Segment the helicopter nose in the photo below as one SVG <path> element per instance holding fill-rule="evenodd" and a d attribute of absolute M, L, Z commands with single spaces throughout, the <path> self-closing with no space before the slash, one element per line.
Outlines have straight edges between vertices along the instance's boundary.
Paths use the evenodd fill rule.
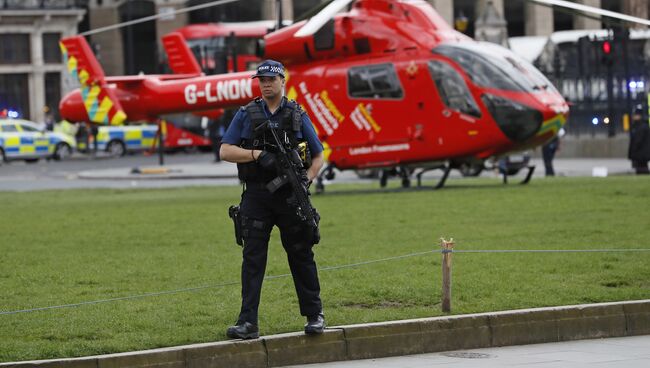
<path fill-rule="evenodd" d="M 69 93 L 63 97 L 59 105 L 59 111 L 62 118 L 70 122 L 80 122 L 88 120 L 88 116 L 79 90 L 76 90 Z"/>

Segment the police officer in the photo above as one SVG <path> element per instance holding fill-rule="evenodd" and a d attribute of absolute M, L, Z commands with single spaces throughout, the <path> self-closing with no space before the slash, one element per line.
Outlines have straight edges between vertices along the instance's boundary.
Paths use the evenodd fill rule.
<path fill-rule="evenodd" d="M 642 104 L 638 104 L 634 108 L 632 116 L 632 121 L 630 129 L 630 140 L 628 154 L 628 158 L 632 161 L 632 166 L 635 170 L 636 174 L 647 174 L 650 172 L 648 166 L 648 161 L 650 161 L 650 127 L 648 123 L 648 119 L 644 117 L 644 109 Z"/>
<path fill-rule="evenodd" d="M 316 177 L 323 164 L 323 148 L 306 113 L 294 102 L 283 96 L 285 74 L 283 64 L 273 60 L 267 60 L 260 64 L 253 78 L 258 78 L 262 97 L 239 109 L 222 139 L 220 154 L 223 160 L 238 164 L 238 174 L 245 187 L 240 204 L 243 231 L 242 294 L 241 310 L 236 324 L 227 330 L 227 337 L 247 339 L 259 337 L 258 316 L 261 289 L 266 267 L 269 236 L 274 225 L 279 228 L 282 244 L 286 252 L 300 306 L 300 313 L 308 318 L 304 329 L 306 334 L 321 334 L 325 326 L 317 269 L 312 250 L 314 239 L 306 232 L 295 211 L 286 201 L 292 194 L 291 185 L 285 185 L 271 194 L 265 185 L 277 176 L 272 136 L 265 123 L 273 128 L 295 148 L 300 141 L 306 141 L 312 156 L 311 166 L 306 170 L 309 182 Z"/>

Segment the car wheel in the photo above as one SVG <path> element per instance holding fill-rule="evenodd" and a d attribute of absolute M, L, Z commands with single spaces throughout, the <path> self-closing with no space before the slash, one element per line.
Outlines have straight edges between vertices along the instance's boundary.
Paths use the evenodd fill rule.
<path fill-rule="evenodd" d="M 126 151 L 125 147 L 123 142 L 116 140 L 114 140 L 109 142 L 107 147 L 107 151 L 111 157 L 120 157 L 125 155 Z"/>
<path fill-rule="evenodd" d="M 475 177 L 480 175 L 484 168 L 483 164 L 469 163 L 463 162 L 465 163 L 461 163 L 458 169 L 463 177 Z"/>
<path fill-rule="evenodd" d="M 8 163 L 8 159 L 6 158 L 4 150 L 1 147 L 0 149 L 0 157 L 1 161 L 0 162 L 7 163 Z"/>
<path fill-rule="evenodd" d="M 72 154 L 72 150 L 70 146 L 66 143 L 58 143 L 56 147 L 53 157 L 56 160 L 64 160 L 69 158 Z"/>

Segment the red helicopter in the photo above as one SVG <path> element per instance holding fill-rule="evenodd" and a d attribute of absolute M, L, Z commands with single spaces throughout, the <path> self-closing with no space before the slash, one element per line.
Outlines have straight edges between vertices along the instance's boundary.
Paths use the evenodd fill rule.
<path fill-rule="evenodd" d="M 322 178 L 333 178 L 333 170 L 370 169 L 392 170 L 400 175 L 404 186 L 410 185 L 410 176 L 416 172 L 419 182 L 423 172 L 439 167 L 445 171 L 436 188 L 443 185 L 451 169 L 469 166 L 482 168 L 486 159 L 540 145 L 554 137 L 565 123 L 569 109 L 564 99 L 545 77 L 529 63 L 506 49 L 493 44 L 474 41 L 453 29 L 423 0 L 335 0 L 308 21 L 294 24 L 264 36 L 264 57 L 281 61 L 289 71 L 286 86 L 286 97 L 296 100 L 307 110 L 326 149 L 327 167 L 321 174 L 317 189 L 322 189 Z M 64 38 L 60 44 L 70 72 L 78 76 L 82 87 L 64 97 L 60 105 L 61 116 L 70 121 L 89 121 L 106 124 L 119 124 L 126 120 L 154 120 L 166 113 L 211 110 L 244 105 L 254 97 L 258 90 L 257 80 L 251 78 L 251 71 L 205 77 L 178 33 L 165 45 L 175 74 L 105 77 L 83 36 Z"/>

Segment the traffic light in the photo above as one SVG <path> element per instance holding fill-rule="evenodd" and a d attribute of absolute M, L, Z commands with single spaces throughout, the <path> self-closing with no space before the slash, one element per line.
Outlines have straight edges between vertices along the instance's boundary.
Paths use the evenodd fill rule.
<path fill-rule="evenodd" d="M 604 40 L 601 44 L 601 62 L 605 65 L 610 66 L 613 64 L 612 45 L 611 41 L 609 40 Z"/>

